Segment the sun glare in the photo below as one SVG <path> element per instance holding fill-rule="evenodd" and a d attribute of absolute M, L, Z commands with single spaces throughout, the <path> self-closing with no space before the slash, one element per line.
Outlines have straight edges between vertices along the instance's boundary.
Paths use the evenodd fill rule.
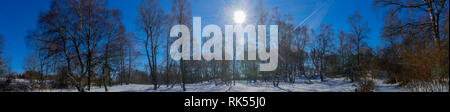
<path fill-rule="evenodd" d="M 234 14 L 234 19 L 235 23 L 240 24 L 244 23 L 246 19 L 246 15 L 244 11 L 238 10 L 240 11 L 236 11 Z"/>

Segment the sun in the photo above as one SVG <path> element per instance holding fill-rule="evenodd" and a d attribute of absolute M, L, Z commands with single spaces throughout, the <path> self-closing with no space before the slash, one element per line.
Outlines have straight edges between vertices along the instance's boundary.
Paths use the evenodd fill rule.
<path fill-rule="evenodd" d="M 244 23 L 246 19 L 246 15 L 244 11 L 241 10 L 237 10 L 239 11 L 234 12 L 234 22 L 238 24 L 240 24 Z"/>

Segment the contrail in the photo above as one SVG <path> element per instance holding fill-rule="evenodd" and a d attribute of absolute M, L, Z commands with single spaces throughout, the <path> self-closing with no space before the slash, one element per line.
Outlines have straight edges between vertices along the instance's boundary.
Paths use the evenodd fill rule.
<path fill-rule="evenodd" d="M 301 26 L 313 16 L 318 12 L 324 7 L 329 4 L 327 3 L 324 4 L 319 8 L 314 11 L 301 22 L 300 21 L 300 25 L 299 23 L 295 28 L 299 28 L 297 27 Z"/>

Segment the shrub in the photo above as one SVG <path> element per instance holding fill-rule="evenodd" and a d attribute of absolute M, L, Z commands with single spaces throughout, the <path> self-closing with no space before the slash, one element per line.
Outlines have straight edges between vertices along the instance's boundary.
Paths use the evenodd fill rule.
<path fill-rule="evenodd" d="M 375 85 L 373 81 L 371 80 L 363 80 L 365 81 L 361 81 L 361 82 L 356 89 L 355 92 L 375 92 L 372 90 L 376 89 L 374 87 Z"/>

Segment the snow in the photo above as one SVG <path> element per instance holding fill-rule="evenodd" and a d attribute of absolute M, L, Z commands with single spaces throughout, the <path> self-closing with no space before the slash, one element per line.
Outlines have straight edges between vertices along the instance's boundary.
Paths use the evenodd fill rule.
<path fill-rule="evenodd" d="M 397 85 L 399 84 L 388 84 L 384 83 L 384 80 L 376 79 L 373 80 L 375 84 L 375 92 L 407 92 L 407 90 L 403 88 L 399 88 Z"/>
<path fill-rule="evenodd" d="M 216 86 L 214 82 L 209 82 L 194 84 L 186 84 L 186 92 L 353 92 L 356 88 L 357 82 L 352 83 L 346 82 L 344 78 L 337 78 L 333 79 L 329 78 L 325 82 L 321 82 L 317 79 L 311 80 L 312 83 L 305 83 L 309 81 L 302 79 L 296 79 L 296 83 L 290 83 L 280 82 L 279 87 L 274 87 L 271 82 L 264 82 L 250 83 L 246 81 L 236 81 L 235 85 L 220 85 Z M 161 85 L 158 90 L 153 90 L 153 85 L 131 84 L 127 85 L 119 85 L 108 87 L 108 92 L 183 92 L 180 84 L 174 85 L 173 87 L 164 85 Z M 383 84 L 383 80 L 374 80 L 376 84 L 375 89 L 376 92 L 400 92 L 405 90 L 397 88 L 395 84 Z M 54 90 L 45 90 L 40 92 L 77 92 L 77 89 L 56 89 L 58 90 L 52 89 Z M 93 87 L 90 92 L 105 92 L 104 88 Z"/>
<path fill-rule="evenodd" d="M 22 79 L 15 79 L 11 80 L 8 84 L 7 81 L 7 79 L 3 78 L 0 78 L 0 92 L 5 91 L 23 92 L 25 92 L 31 89 L 31 87 L 29 81 Z"/>

